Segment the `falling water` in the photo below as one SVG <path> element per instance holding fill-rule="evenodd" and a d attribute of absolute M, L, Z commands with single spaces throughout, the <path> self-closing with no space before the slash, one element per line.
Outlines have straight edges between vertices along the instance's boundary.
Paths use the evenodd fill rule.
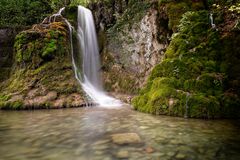
<path fill-rule="evenodd" d="M 88 82 L 95 88 L 102 91 L 102 87 L 100 75 L 100 59 L 98 50 L 98 45 L 95 27 L 91 11 L 88 9 L 81 6 L 79 6 L 78 9 L 78 26 L 77 30 L 80 48 L 81 48 L 81 52 L 83 59 L 83 64 L 82 68 L 84 76 L 84 82 L 88 83 Z"/>
<path fill-rule="evenodd" d="M 82 79 L 81 79 L 77 76 L 78 79 L 81 83 L 82 87 L 87 94 L 93 101 L 101 106 L 106 107 L 112 107 L 119 106 L 121 105 L 120 101 L 108 96 L 104 91 L 102 86 L 102 82 L 100 74 L 100 60 L 96 32 L 93 18 L 92 14 L 90 10 L 84 7 L 80 6 L 78 6 L 78 28 L 77 30 L 80 49 L 79 54 L 82 54 L 82 60 L 83 58 L 82 67 Z M 75 70 L 80 70 L 79 68 L 75 68 Z M 77 67 L 76 65 L 73 66 Z"/>
<path fill-rule="evenodd" d="M 213 15 L 214 14 L 210 13 L 210 20 L 212 28 L 216 28 L 216 25 L 214 23 Z"/>
<path fill-rule="evenodd" d="M 57 17 L 62 17 L 62 13 L 65 9 L 65 7 L 64 7 L 62 8 L 58 11 L 58 12 L 54 14 L 49 17 L 46 17 L 43 21 L 42 23 L 48 23 L 55 22 Z"/>

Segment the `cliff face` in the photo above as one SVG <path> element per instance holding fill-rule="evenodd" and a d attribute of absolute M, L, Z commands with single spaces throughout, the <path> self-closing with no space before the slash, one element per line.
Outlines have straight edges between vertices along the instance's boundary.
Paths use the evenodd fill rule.
<path fill-rule="evenodd" d="M 153 67 L 161 61 L 164 52 L 167 46 L 168 42 L 165 37 L 165 41 L 159 42 L 159 36 L 158 13 L 156 6 L 156 3 L 144 2 L 138 2 L 139 4 L 132 5 L 128 4 L 127 8 L 123 12 L 114 24 L 109 28 L 104 31 L 100 31 L 100 41 L 104 43 L 101 54 L 102 58 L 103 70 L 103 76 L 105 84 L 105 88 L 109 91 L 128 94 L 133 94 L 138 92 L 139 88 L 143 86 L 146 81 L 146 79 Z M 103 45 L 100 43 L 100 47 Z"/>

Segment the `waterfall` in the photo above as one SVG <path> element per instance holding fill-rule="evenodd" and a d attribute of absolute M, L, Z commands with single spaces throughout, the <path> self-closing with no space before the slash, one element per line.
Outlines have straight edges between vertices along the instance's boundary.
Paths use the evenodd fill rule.
<path fill-rule="evenodd" d="M 92 12 L 88 9 L 82 6 L 78 6 L 78 21 L 77 36 L 80 48 L 78 54 L 81 54 L 82 60 L 82 76 L 81 80 L 80 78 L 81 77 L 77 76 L 76 77 L 80 83 L 83 89 L 93 102 L 99 104 L 99 106 L 106 107 L 111 107 L 120 106 L 121 102 L 109 96 L 104 92 L 102 84 L 102 80 L 100 74 L 100 69 L 101 69 L 99 52 L 97 39 L 94 21 L 93 19 Z M 80 69 L 75 63 L 76 59 L 73 59 L 75 74 L 79 74 Z"/>
<path fill-rule="evenodd" d="M 212 28 L 216 28 L 216 25 L 214 23 L 213 15 L 214 14 L 210 13 L 210 21 Z"/>
<path fill-rule="evenodd" d="M 102 85 L 100 75 L 100 61 L 98 45 L 95 27 L 92 14 L 90 10 L 79 5 L 78 10 L 78 26 L 77 31 L 78 35 L 79 45 L 81 49 L 80 53 L 81 52 L 83 60 L 83 64 L 82 69 L 84 76 L 84 82 L 89 83 L 99 90 L 102 90 Z"/>

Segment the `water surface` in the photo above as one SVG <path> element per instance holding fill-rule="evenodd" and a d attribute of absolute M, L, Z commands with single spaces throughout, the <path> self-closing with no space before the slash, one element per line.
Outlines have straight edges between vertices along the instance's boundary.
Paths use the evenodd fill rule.
<path fill-rule="evenodd" d="M 240 132 L 239 121 L 219 120 L 210 121 L 162 116 L 155 116 L 137 112 L 125 107 L 118 109 L 107 109 L 95 107 L 86 108 L 55 110 L 21 111 L 0 111 L 0 160 L 7 160 L 86 160 L 105 160 L 118 159 L 118 153 L 124 151 L 127 155 L 128 159 L 148 160 L 149 159 L 157 160 L 178 159 L 197 159 L 201 160 L 222 159 L 235 160 L 240 159 Z M 143 142 L 139 144 L 121 145 L 117 145 L 112 142 L 111 135 L 118 133 L 137 133 Z"/>

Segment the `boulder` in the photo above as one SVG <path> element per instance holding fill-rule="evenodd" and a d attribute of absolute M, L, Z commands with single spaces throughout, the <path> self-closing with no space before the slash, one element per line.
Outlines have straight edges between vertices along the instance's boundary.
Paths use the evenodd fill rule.
<path fill-rule="evenodd" d="M 115 134 L 111 135 L 113 143 L 120 145 L 129 144 L 134 144 L 141 143 L 141 139 L 139 135 L 135 133 L 118 133 L 120 134 Z"/>

